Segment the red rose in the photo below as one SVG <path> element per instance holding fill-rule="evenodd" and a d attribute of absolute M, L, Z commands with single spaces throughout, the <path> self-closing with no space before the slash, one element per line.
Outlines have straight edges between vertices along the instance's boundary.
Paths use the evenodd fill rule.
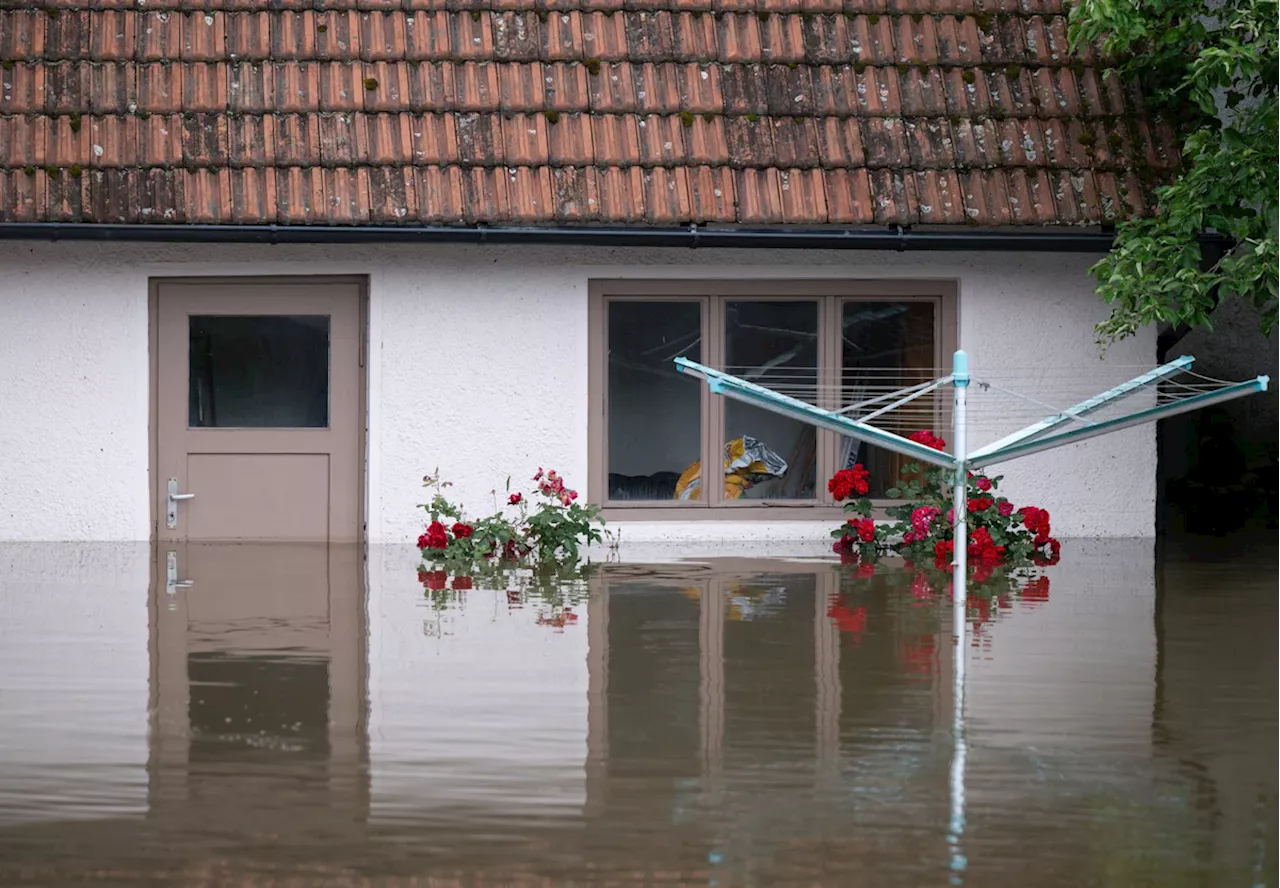
<path fill-rule="evenodd" d="M 473 533 L 473 527 L 464 523 L 459 522 L 452 525 L 452 531 L 455 537 L 459 539 L 465 539 L 471 537 Z"/>
<path fill-rule="evenodd" d="M 991 490 L 992 486 L 992 482 L 985 476 L 978 476 L 975 483 L 978 489 L 984 492 Z"/>
<path fill-rule="evenodd" d="M 852 551 L 854 540 L 851 536 L 845 535 L 832 544 L 832 551 L 841 554 L 848 553 Z"/>
<path fill-rule="evenodd" d="M 418 543 L 419 549 L 445 549 L 448 544 L 447 532 L 443 524 L 438 521 L 432 521 L 428 527 L 427 531 L 419 537 Z"/>
<path fill-rule="evenodd" d="M 515 505 L 519 504 L 522 500 L 522 494 L 518 492 L 509 496 L 509 505 Z"/>
<path fill-rule="evenodd" d="M 860 464 L 856 464 L 852 467 L 838 471 L 829 481 L 828 490 L 836 501 L 842 501 L 855 493 L 861 496 L 866 495 L 869 489 L 869 472 Z"/>
<path fill-rule="evenodd" d="M 935 567 L 941 570 L 948 569 L 954 556 L 954 542 L 950 540 L 940 540 L 936 542 L 934 550 L 935 563 Z"/>
<path fill-rule="evenodd" d="M 985 497 L 976 497 L 967 501 L 967 508 L 970 513 L 979 513 L 985 511 L 994 503 L 993 499 Z"/>
<path fill-rule="evenodd" d="M 849 525 L 857 535 L 860 541 L 865 542 L 873 542 L 875 538 L 875 527 L 873 519 L 853 519 L 848 522 Z"/>
<path fill-rule="evenodd" d="M 1050 517 L 1048 511 L 1034 507 L 1025 507 L 1017 511 L 1022 518 L 1024 526 L 1035 535 L 1034 543 L 1037 547 L 1044 544 L 1050 539 Z"/>
<path fill-rule="evenodd" d="M 909 440 L 939 451 L 944 450 L 946 446 L 945 440 L 934 435 L 931 431 L 925 430 L 920 430 L 910 435 Z"/>
<path fill-rule="evenodd" d="M 1013 504 L 1006 500 L 1000 500 L 997 504 L 997 510 L 1000 515 L 1007 517 L 1013 513 Z"/>

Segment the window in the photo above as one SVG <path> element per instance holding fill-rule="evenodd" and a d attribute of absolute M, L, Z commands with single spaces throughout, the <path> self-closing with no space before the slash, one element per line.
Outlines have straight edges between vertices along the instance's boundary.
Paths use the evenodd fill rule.
<path fill-rule="evenodd" d="M 773 517 L 814 517 L 814 508 L 836 509 L 825 482 L 837 469 L 861 461 L 871 472 L 873 498 L 881 498 L 897 477 L 903 458 L 743 402 L 710 395 L 702 381 L 675 371 L 674 358 L 682 356 L 745 377 L 776 390 L 831 407 L 869 398 L 893 388 L 934 378 L 955 347 L 955 285 L 947 282 L 808 282 L 610 281 L 591 284 L 591 500 L 611 510 L 646 510 L 644 517 L 692 517 L 735 510 L 738 516 L 767 511 Z M 900 422 L 938 430 L 946 426 L 937 400 L 926 398 L 901 415 Z M 714 483 L 702 473 L 706 464 L 718 467 Z"/>

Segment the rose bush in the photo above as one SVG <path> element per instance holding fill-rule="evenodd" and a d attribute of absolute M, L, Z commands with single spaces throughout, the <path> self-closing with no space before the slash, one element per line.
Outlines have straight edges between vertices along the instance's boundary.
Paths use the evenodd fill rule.
<path fill-rule="evenodd" d="M 450 483 L 441 479 L 438 473 L 424 477 L 423 486 L 435 491 L 430 502 L 422 506 L 431 518 L 417 542 L 424 561 L 464 574 L 484 571 L 488 567 L 506 562 L 546 567 L 554 564 L 575 563 L 581 558 L 581 547 L 605 539 L 599 507 L 579 503 L 577 491 L 569 488 L 557 471 L 540 469 L 533 478 L 534 489 L 528 497 L 522 492 L 510 492 L 510 479 L 505 507 L 495 504 L 494 514 L 471 521 L 466 520 L 461 508 L 444 494 Z"/>
<path fill-rule="evenodd" d="M 877 526 L 872 522 L 867 471 L 860 464 L 836 473 L 827 487 L 837 501 L 845 502 L 846 521 L 833 531 L 834 549 L 846 563 L 874 561 L 878 556 L 892 552 L 916 564 L 932 563 L 936 570 L 949 570 L 954 554 L 953 473 L 945 468 L 908 463 L 902 467 L 900 482 L 886 492 L 889 497 L 906 501 L 884 510 L 893 523 Z M 982 584 L 1000 568 L 1044 567 L 1058 563 L 1061 544 L 1052 537 L 1048 511 L 1032 506 L 1018 508 L 998 492 L 1001 477 L 970 473 L 967 480 L 967 551 L 972 583 Z M 941 451 L 947 443 L 926 429 L 912 434 L 910 440 Z"/>

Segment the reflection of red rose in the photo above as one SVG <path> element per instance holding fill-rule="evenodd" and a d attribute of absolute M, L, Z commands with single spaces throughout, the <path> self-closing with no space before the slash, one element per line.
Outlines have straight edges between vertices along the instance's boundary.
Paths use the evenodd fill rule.
<path fill-rule="evenodd" d="M 456 590 L 469 590 L 473 588 L 473 579 L 469 576 L 457 576 L 452 581 L 452 588 Z"/>
<path fill-rule="evenodd" d="M 1038 576 L 1028 581 L 1021 591 L 1021 597 L 1024 601 L 1037 603 L 1049 601 L 1049 589 L 1050 581 L 1047 576 Z"/>
<path fill-rule="evenodd" d="M 444 571 L 431 571 L 425 573 L 424 585 L 429 590 L 437 591 L 445 589 L 447 584 L 447 573 Z"/>
<path fill-rule="evenodd" d="M 829 608 L 827 616 L 833 620 L 839 632 L 855 634 L 862 634 L 866 628 L 866 620 L 867 616 L 865 607 L 859 607 L 851 609 L 840 599 Z"/>

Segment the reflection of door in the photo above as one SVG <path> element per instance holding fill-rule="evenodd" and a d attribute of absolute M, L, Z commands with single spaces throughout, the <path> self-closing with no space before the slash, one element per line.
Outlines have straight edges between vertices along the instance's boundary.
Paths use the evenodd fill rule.
<path fill-rule="evenodd" d="M 163 548 L 157 552 L 151 598 L 151 811 L 183 836 L 223 837 L 231 830 L 298 836 L 312 829 L 354 829 L 368 815 L 364 558 L 359 546 L 300 543 L 187 543 L 171 545 L 188 579 L 177 589 L 168 580 Z"/>
<path fill-rule="evenodd" d="M 253 282 L 163 281 L 156 288 L 155 337 L 157 538 L 163 541 L 230 540 L 350 542 L 360 537 L 360 288 L 357 282 L 319 282 L 297 279 Z"/>

